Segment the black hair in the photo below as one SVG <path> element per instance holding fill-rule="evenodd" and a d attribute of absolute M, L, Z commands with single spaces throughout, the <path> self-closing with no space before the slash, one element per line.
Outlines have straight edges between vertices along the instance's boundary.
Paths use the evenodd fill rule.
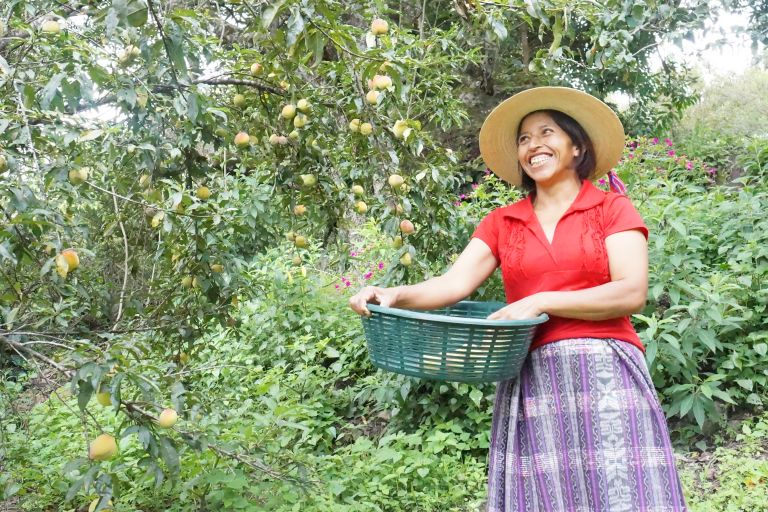
<path fill-rule="evenodd" d="M 570 138 L 572 142 L 580 151 L 577 160 L 576 172 L 580 180 L 588 179 L 593 172 L 596 166 L 596 157 L 591 139 L 581 125 L 574 119 L 570 116 L 558 110 L 546 109 L 532 111 L 522 118 L 515 133 L 515 140 L 517 144 L 518 137 L 523 121 L 529 116 L 536 113 L 543 113 L 549 115 L 553 120 Z M 535 181 L 525 173 L 518 161 L 518 169 L 522 177 L 522 188 L 529 193 L 535 192 Z"/>

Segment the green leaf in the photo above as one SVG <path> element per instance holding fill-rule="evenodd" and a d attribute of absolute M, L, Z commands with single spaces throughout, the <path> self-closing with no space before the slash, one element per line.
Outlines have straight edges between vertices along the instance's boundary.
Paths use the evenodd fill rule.
<path fill-rule="evenodd" d="M 483 393 L 478 389 L 473 389 L 469 394 L 470 399 L 472 400 L 477 407 L 480 407 L 480 404 L 483 397 Z"/>

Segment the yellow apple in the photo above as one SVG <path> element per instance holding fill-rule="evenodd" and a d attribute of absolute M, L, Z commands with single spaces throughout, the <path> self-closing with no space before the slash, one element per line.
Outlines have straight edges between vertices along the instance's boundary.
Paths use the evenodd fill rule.
<path fill-rule="evenodd" d="M 406 133 L 409 129 L 406 120 L 399 120 L 395 122 L 392 131 L 396 138 L 406 138 Z"/>
<path fill-rule="evenodd" d="M 299 113 L 301 114 L 296 115 L 293 120 L 293 124 L 295 128 L 300 128 L 304 127 L 307 123 L 308 122 L 308 118 L 305 114 Z"/>
<path fill-rule="evenodd" d="M 58 34 L 61 30 L 61 26 L 59 22 L 55 20 L 46 20 L 41 26 L 42 32 L 52 34 Z"/>
<path fill-rule="evenodd" d="M 211 192 L 209 188 L 205 186 L 199 186 L 196 191 L 196 195 L 199 199 L 204 201 L 210 198 Z"/>
<path fill-rule="evenodd" d="M 297 108 L 301 111 L 305 113 L 307 113 L 311 111 L 312 107 L 309 101 L 305 99 L 299 99 L 297 103 Z"/>
<path fill-rule="evenodd" d="M 364 214 L 368 211 L 368 207 L 366 203 L 362 201 L 358 201 L 355 205 L 355 210 L 360 214 Z"/>
<path fill-rule="evenodd" d="M 388 183 L 392 188 L 397 189 L 402 186 L 404 182 L 404 178 L 400 175 L 396 174 L 393 174 L 388 177 Z"/>
<path fill-rule="evenodd" d="M 359 185 L 353 185 L 351 188 L 352 193 L 356 196 L 359 197 L 363 196 L 365 192 L 363 187 Z"/>
<path fill-rule="evenodd" d="M 405 219 L 401 221 L 400 225 L 400 229 L 403 233 L 407 234 L 411 234 L 415 232 L 415 228 L 413 224 L 410 220 Z"/>
<path fill-rule="evenodd" d="M 153 217 L 150 222 L 151 227 L 153 228 L 157 228 L 161 225 L 164 218 L 164 212 L 162 211 L 158 211 Z"/>
<path fill-rule="evenodd" d="M 8 167 L 6 158 L 4 155 L 0 154 L 0 173 L 4 172 L 7 168 Z"/>
<path fill-rule="evenodd" d="M 298 248 L 304 248 L 308 247 L 308 242 L 306 238 L 302 235 L 297 235 L 295 236 L 294 245 Z"/>
<path fill-rule="evenodd" d="M 288 134 L 288 138 L 291 140 L 298 140 L 300 137 L 300 135 L 298 131 L 297 130 L 293 130 Z"/>
<path fill-rule="evenodd" d="M 295 241 L 296 234 L 292 231 L 288 231 L 290 232 L 286 233 L 286 238 L 287 240 L 292 242 Z"/>
<path fill-rule="evenodd" d="M 67 249 L 62 251 L 61 255 L 67 263 L 68 271 L 70 272 L 78 268 L 80 263 L 79 257 L 77 253 L 72 249 Z"/>
<path fill-rule="evenodd" d="M 299 204 L 294 207 L 293 212 L 295 215 L 300 216 L 305 214 L 307 210 L 305 206 L 301 204 Z"/>
<path fill-rule="evenodd" d="M 286 119 L 292 119 L 296 114 L 296 106 L 292 104 L 287 104 L 282 108 L 281 112 L 281 116 Z"/>
<path fill-rule="evenodd" d="M 366 95 L 366 100 L 369 104 L 374 105 L 378 104 L 380 95 L 380 92 L 377 90 L 370 90 Z"/>
<path fill-rule="evenodd" d="M 193 277 L 189 275 L 187 275 L 182 279 L 181 283 L 184 288 L 192 288 Z"/>
<path fill-rule="evenodd" d="M 211 270 L 216 273 L 222 273 L 224 269 L 224 266 L 221 264 L 216 263 L 211 265 Z"/>
<path fill-rule="evenodd" d="M 112 405 L 111 396 L 109 392 L 100 392 L 96 394 L 96 399 L 99 404 L 106 407 Z"/>
<path fill-rule="evenodd" d="M 403 244 L 403 240 L 401 236 L 399 235 L 398 235 L 393 238 L 392 245 L 393 248 L 397 249 L 401 248 Z"/>
<path fill-rule="evenodd" d="M 406 253 L 402 255 L 400 259 L 400 263 L 404 266 L 410 266 L 412 263 L 412 258 L 410 254 L 411 253 Z"/>
<path fill-rule="evenodd" d="M 233 103 L 236 107 L 241 108 L 245 107 L 246 103 L 246 99 L 244 95 L 242 94 L 235 94 L 233 98 Z"/>
<path fill-rule="evenodd" d="M 165 408 L 160 414 L 158 418 L 158 425 L 162 428 L 169 428 L 173 427 L 176 423 L 178 419 L 178 414 L 174 409 L 170 408 Z"/>
<path fill-rule="evenodd" d="M 118 448 L 114 437 L 107 434 L 101 434 L 89 444 L 89 457 L 91 460 L 102 461 L 108 460 L 112 458 L 117 454 Z"/>
<path fill-rule="evenodd" d="M 253 63 L 250 67 L 250 72 L 252 76 L 256 76 L 260 74 L 263 70 L 263 66 L 260 63 L 256 62 L 257 63 Z"/>
<path fill-rule="evenodd" d="M 350 121 L 349 126 L 349 130 L 353 132 L 358 132 L 360 127 L 361 122 L 359 118 L 355 118 Z"/>
<path fill-rule="evenodd" d="M 69 181 L 74 185 L 78 185 L 83 183 L 87 180 L 89 171 L 87 167 L 80 167 L 82 168 L 74 169 L 70 170 L 68 174 Z"/>
<path fill-rule="evenodd" d="M 370 30 L 372 34 L 377 35 L 382 35 L 387 33 L 389 28 L 386 20 L 379 18 L 377 18 L 372 21 Z"/>
<path fill-rule="evenodd" d="M 375 89 L 387 89 L 393 85 L 393 81 L 389 76 L 383 75 L 375 75 L 373 79 L 373 85 Z"/>
<path fill-rule="evenodd" d="M 292 259 L 292 263 L 294 266 L 298 266 L 302 264 L 302 259 L 300 255 L 295 255 Z"/>
<path fill-rule="evenodd" d="M 305 187 L 310 187 L 314 186 L 317 182 L 317 179 L 315 175 L 311 174 L 302 174 L 300 176 L 302 183 Z"/>
<path fill-rule="evenodd" d="M 250 141 L 250 136 L 246 132 L 238 132 L 234 138 L 234 142 L 236 146 L 241 148 L 249 145 Z"/>
<path fill-rule="evenodd" d="M 373 128 L 371 124 L 366 122 L 361 124 L 359 129 L 361 134 L 367 136 L 372 134 L 373 130 Z"/>
<path fill-rule="evenodd" d="M 139 184 L 141 188 L 148 188 L 151 184 L 151 176 L 146 174 L 142 174 L 144 175 L 141 175 L 139 180 Z"/>

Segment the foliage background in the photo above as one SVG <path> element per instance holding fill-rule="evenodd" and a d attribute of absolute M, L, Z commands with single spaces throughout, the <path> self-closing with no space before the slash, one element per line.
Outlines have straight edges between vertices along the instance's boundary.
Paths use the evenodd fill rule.
<path fill-rule="evenodd" d="M 764 386 L 768 374 L 766 185 L 767 142 L 752 119 L 724 115 L 763 106 L 764 72 L 740 79 L 739 109 L 722 110 L 724 85 L 707 88 L 697 106 L 697 77 L 687 64 L 665 60 L 658 72 L 649 63 L 658 44 L 688 36 L 705 22 L 716 5 L 675 6 L 653 2 L 337 2 L 328 0 L 240 1 L 9 1 L 0 8 L 0 383 L 0 488 L 7 503 L 29 510 L 83 510 L 98 496 L 102 508 L 111 497 L 117 510 L 480 510 L 483 500 L 493 387 L 427 382 L 377 371 L 369 364 L 359 323 L 345 306 L 348 295 L 368 281 L 387 285 L 421 280 L 448 267 L 483 214 L 520 196 L 484 171 L 474 138 L 488 109 L 510 94 L 535 85 L 575 85 L 602 98 L 621 91 L 635 99 L 621 115 L 630 137 L 618 172 L 630 186 L 633 200 L 651 228 L 652 281 L 647 309 L 633 320 L 647 347 L 647 360 L 682 451 L 700 453 L 690 467 L 718 461 L 737 478 L 704 495 L 698 473 L 686 473 L 686 484 L 698 506 L 767 507 L 758 493 L 768 478 L 764 463 Z M 106 463 L 86 459 L 88 442 L 102 431 L 118 438 L 120 455 Z M 159 429 L 153 420 L 164 406 L 178 409 L 182 420 L 172 430 Z M 305 125 L 282 115 L 284 105 L 309 101 Z M 81 267 L 62 271 L 55 257 L 68 247 L 78 251 Z M 370 104 L 368 81 L 382 73 L 393 80 Z M 502 296 L 498 275 L 475 292 L 479 300 Z M 719 435 L 724 424 L 754 414 L 732 437 Z M 368 31 L 373 17 L 388 19 L 390 31 L 377 37 Z M 370 136 L 348 128 L 353 118 L 372 124 Z M 406 187 L 392 188 L 386 181 L 392 173 L 404 176 Z M 109 392 L 112 406 L 97 405 L 94 393 Z M 752 458 L 729 451 L 728 442 L 745 446 Z M 404 218 L 417 225 L 415 235 L 399 231 Z M 233 144 L 238 131 L 251 135 L 246 147 Z M 62 31 L 43 30 L 43 23 L 56 20 Z M 89 172 L 83 184 L 71 176 L 84 168 Z M 755 35 L 763 17 L 754 7 Z M 726 497 L 747 490 L 740 503 Z"/>

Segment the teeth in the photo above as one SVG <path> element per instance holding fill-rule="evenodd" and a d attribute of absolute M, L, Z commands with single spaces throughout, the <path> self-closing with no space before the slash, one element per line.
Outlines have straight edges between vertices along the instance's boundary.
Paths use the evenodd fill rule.
<path fill-rule="evenodd" d="M 548 155 L 537 155 L 530 159 L 530 161 L 531 165 L 536 166 L 540 165 L 552 158 Z"/>

